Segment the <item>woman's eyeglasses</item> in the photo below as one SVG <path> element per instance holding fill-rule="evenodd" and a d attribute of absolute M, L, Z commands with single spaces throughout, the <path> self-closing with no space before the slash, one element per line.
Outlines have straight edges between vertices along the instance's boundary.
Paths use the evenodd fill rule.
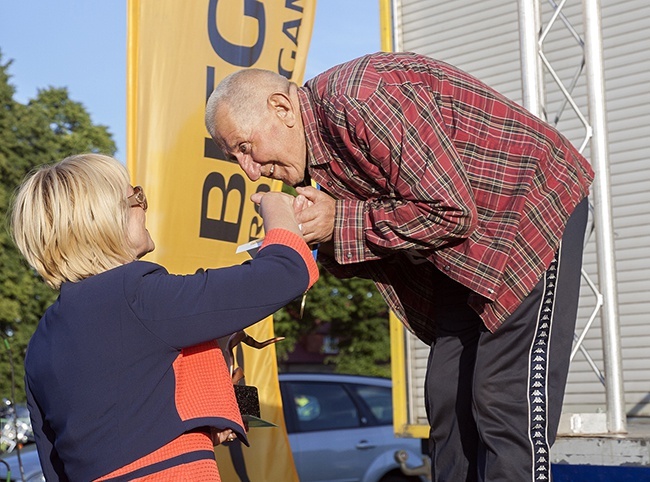
<path fill-rule="evenodd" d="M 140 206 L 144 211 L 147 211 L 148 205 L 147 199 L 145 194 L 141 186 L 133 186 L 134 193 L 127 197 L 128 202 L 130 207 Z"/>

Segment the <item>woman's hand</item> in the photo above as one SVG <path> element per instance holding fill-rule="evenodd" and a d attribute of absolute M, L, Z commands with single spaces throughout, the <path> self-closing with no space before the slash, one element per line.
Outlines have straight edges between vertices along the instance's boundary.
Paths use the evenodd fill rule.
<path fill-rule="evenodd" d="M 264 220 L 265 231 L 268 232 L 272 229 L 276 228 L 280 228 L 288 230 L 300 235 L 301 233 L 295 216 L 293 207 L 294 197 L 288 194 L 280 192 L 267 192 L 265 193 L 259 192 L 251 195 L 251 200 L 260 206 L 260 213 Z"/>
<path fill-rule="evenodd" d="M 221 444 L 228 441 L 228 442 L 233 441 L 236 439 L 236 435 L 234 433 L 231 429 L 226 429 L 222 431 L 216 431 L 216 437 L 212 438 L 214 439 L 218 442 L 217 445 Z"/>

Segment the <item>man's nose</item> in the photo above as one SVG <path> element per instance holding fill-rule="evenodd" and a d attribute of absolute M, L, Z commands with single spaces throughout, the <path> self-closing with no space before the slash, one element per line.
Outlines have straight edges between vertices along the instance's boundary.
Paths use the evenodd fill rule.
<path fill-rule="evenodd" d="M 238 162 L 240 166 L 247 176 L 251 181 L 256 181 L 260 178 L 261 174 L 261 166 L 253 160 L 250 156 L 246 155 L 239 155 L 238 158 Z"/>

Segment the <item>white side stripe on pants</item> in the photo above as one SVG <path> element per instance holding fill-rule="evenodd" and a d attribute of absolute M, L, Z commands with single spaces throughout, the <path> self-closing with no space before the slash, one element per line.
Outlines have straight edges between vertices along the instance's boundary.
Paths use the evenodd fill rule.
<path fill-rule="evenodd" d="M 550 481 L 550 449 L 548 437 L 547 387 L 548 379 L 548 358 L 551 336 L 557 278 L 559 270 L 559 256 L 561 245 L 544 277 L 545 289 L 538 315 L 536 332 L 530 349 L 528 391 L 529 417 L 529 436 L 533 467 L 533 481 Z"/>

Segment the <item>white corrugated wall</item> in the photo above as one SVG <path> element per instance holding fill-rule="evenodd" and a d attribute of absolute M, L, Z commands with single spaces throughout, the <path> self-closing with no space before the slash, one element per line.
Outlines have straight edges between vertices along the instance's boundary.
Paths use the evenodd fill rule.
<path fill-rule="evenodd" d="M 607 120 L 614 232 L 626 410 L 629 415 L 650 416 L 650 3 L 646 0 L 601 0 L 603 33 Z M 453 64 L 476 76 L 518 103 L 522 100 L 517 1 L 513 0 L 465 0 L 452 2 L 436 0 L 399 0 L 397 10 L 402 50 L 418 52 Z M 594 412 L 605 410 L 604 390 L 582 353 L 578 352 L 571 367 L 564 408 L 565 412 Z M 561 20 L 550 31 L 543 50 L 565 85 L 569 86 L 581 61 L 581 49 Z M 586 133 L 575 112 L 567 105 L 562 109 L 563 97 L 548 73 L 546 110 L 549 123 L 562 111 L 557 127 L 579 148 Z M 598 317 L 583 344 L 602 370 L 602 352 L 600 336 L 600 321 Z M 582 1 L 568 0 L 562 13 L 582 37 Z M 578 323 L 578 330 L 587 322 L 596 300 L 587 285 L 583 283 Z M 594 241 L 590 239 L 585 252 L 584 267 L 594 283 L 598 283 Z M 582 73 L 574 91 L 574 98 L 584 117 L 588 119 L 585 77 Z M 422 346 L 416 353 L 417 377 L 423 379 L 423 358 L 428 350 Z M 544 29 L 554 11 L 549 2 L 542 2 Z M 418 409 L 418 421 L 426 423 L 421 405 Z M 589 157 L 589 147 L 583 152 Z"/>

